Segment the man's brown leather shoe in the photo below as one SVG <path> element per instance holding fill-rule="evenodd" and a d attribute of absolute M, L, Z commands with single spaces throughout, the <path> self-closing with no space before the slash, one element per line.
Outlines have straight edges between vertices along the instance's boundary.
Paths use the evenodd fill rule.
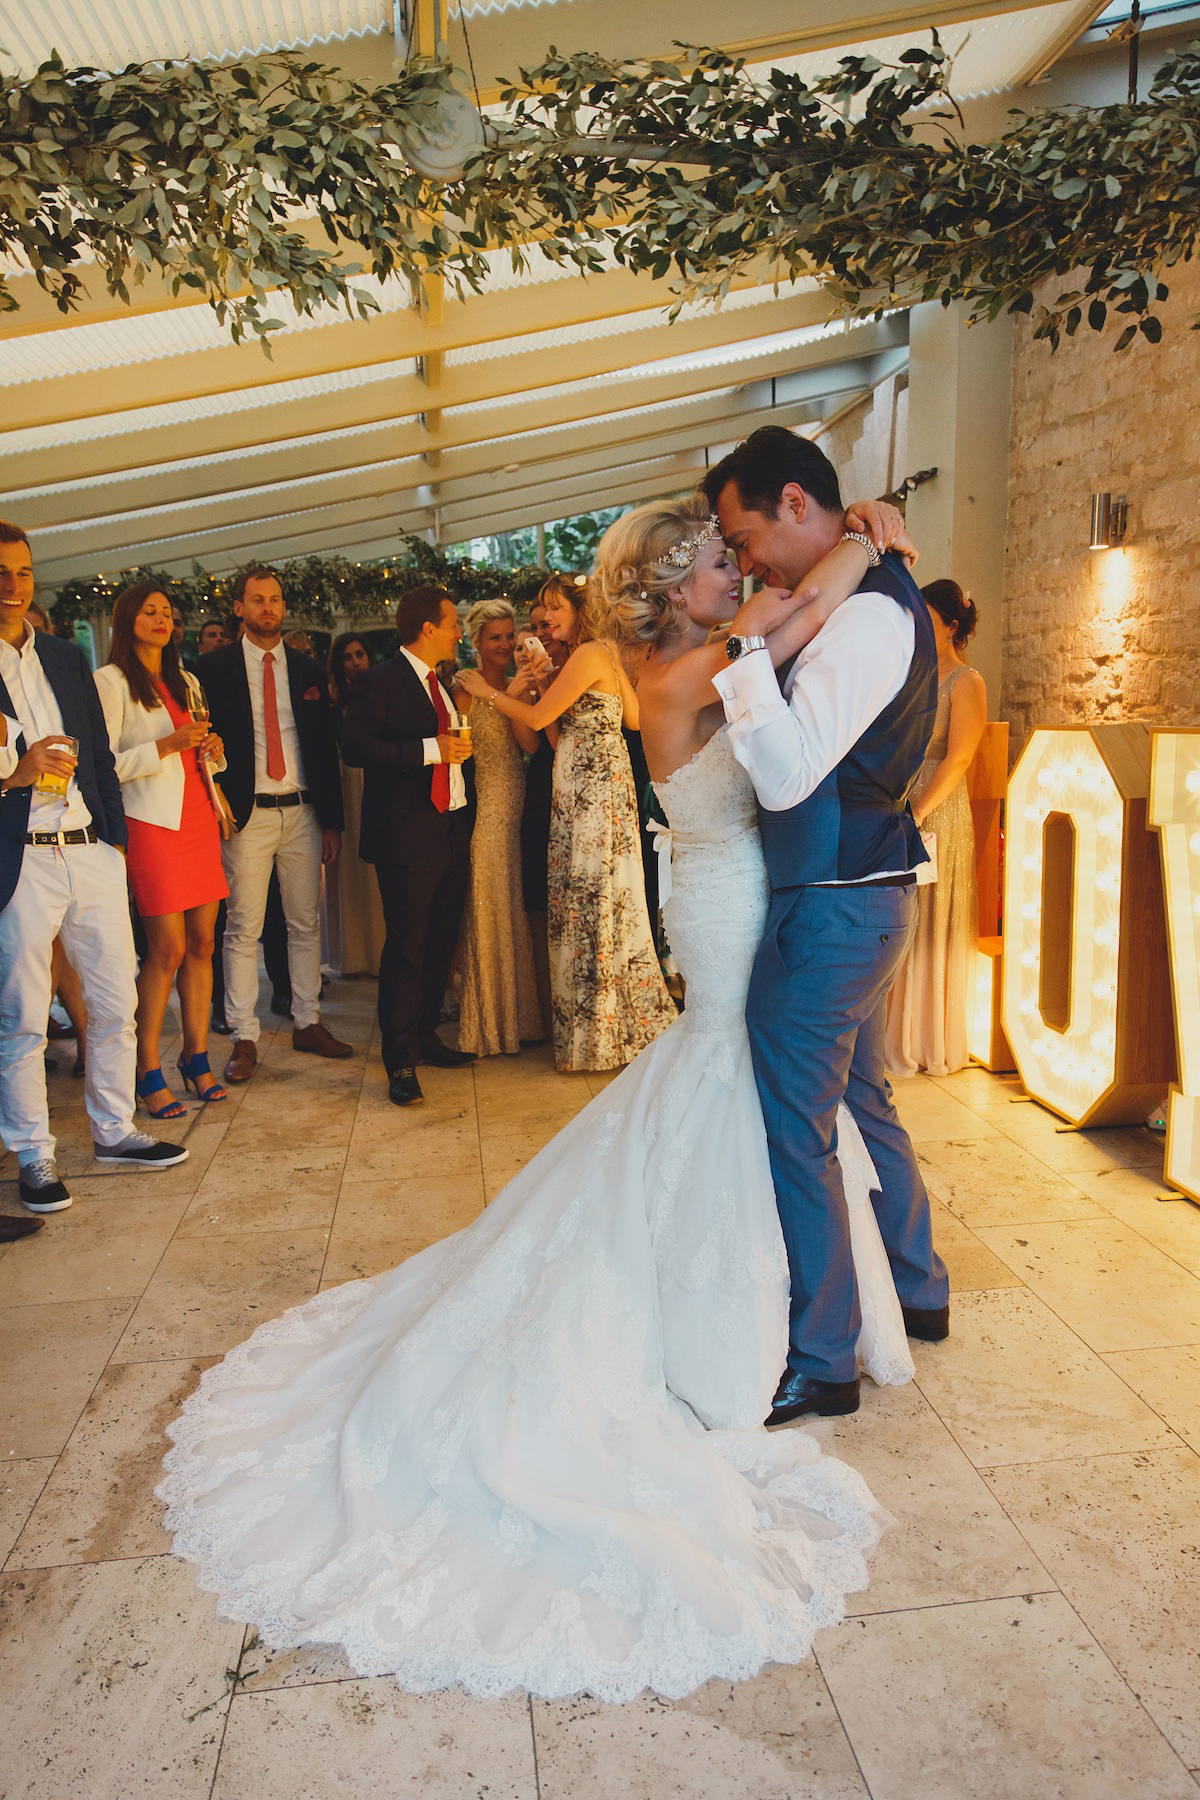
<path fill-rule="evenodd" d="M 254 1071 L 257 1059 L 256 1046 L 252 1040 L 235 1039 L 232 1047 L 232 1051 L 224 1070 L 224 1079 L 230 1083 L 244 1083 L 250 1079 Z"/>
<path fill-rule="evenodd" d="M 324 1024 L 319 1021 L 302 1028 L 293 1028 L 292 1043 L 294 1050 L 333 1059 L 343 1059 L 354 1055 L 353 1045 L 335 1039 Z"/>

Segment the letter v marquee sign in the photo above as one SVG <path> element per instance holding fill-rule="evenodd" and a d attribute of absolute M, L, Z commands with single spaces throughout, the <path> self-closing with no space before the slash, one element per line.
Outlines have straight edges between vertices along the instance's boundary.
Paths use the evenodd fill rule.
<path fill-rule="evenodd" d="M 1158 831 L 1161 847 L 1178 1061 L 1178 1084 L 1170 1092 L 1165 1170 L 1165 1180 L 1193 1199 L 1200 1200 L 1200 730 L 1159 731 L 1154 734 L 1149 823 Z"/>
<path fill-rule="evenodd" d="M 1151 732 L 1142 723 L 1037 729 L 1016 763 L 1008 788 L 1004 921 L 1003 1022 L 1023 1085 L 1032 1097 L 1078 1126 L 1138 1123 L 1160 1102 L 1176 1070 L 1161 873 L 1147 818 L 1151 771 Z M 1188 907 L 1192 992 L 1196 983 L 1195 929 L 1200 920 Z M 1200 782 L 1190 827 L 1200 852 Z M 1200 856 L 1191 857 L 1193 879 L 1200 870 Z"/>

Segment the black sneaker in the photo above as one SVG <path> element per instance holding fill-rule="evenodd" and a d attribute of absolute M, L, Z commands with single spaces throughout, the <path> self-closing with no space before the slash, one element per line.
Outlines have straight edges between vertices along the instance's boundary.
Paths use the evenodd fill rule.
<path fill-rule="evenodd" d="M 56 1212 L 72 1206 L 72 1196 L 58 1176 L 54 1159 L 46 1158 L 18 1168 L 18 1187 L 21 1203 L 28 1211 L 39 1214 Z"/>
<path fill-rule="evenodd" d="M 145 1132 L 134 1130 L 115 1146 L 105 1146 L 94 1143 L 95 1161 L 138 1168 L 166 1168 L 180 1163 L 188 1158 L 189 1152 L 185 1147 L 156 1139 Z"/>

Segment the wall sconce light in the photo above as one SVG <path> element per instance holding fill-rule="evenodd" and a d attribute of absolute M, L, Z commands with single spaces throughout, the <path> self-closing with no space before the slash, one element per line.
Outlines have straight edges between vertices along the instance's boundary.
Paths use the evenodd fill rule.
<path fill-rule="evenodd" d="M 1090 550 L 1102 550 L 1122 546 L 1126 535 L 1128 507 L 1125 495 L 1120 494 L 1114 499 L 1109 491 L 1091 493 L 1091 519 Z"/>

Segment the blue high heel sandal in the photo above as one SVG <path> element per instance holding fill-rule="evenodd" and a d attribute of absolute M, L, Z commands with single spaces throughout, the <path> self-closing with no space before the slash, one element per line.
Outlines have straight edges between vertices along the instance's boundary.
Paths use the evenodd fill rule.
<path fill-rule="evenodd" d="M 167 1084 L 161 1068 L 147 1071 L 145 1075 L 135 1079 L 135 1096 L 152 1118 L 160 1119 L 178 1119 L 186 1116 L 187 1110 L 183 1103 L 172 1098 L 168 1105 L 156 1111 L 148 1104 L 149 1098 L 153 1095 L 167 1090 Z"/>
<path fill-rule="evenodd" d="M 190 1088 L 202 1103 L 212 1103 L 226 1100 L 228 1096 L 227 1088 L 217 1083 L 202 1092 L 198 1085 L 198 1078 L 212 1073 L 207 1052 L 199 1052 L 189 1058 L 179 1057 L 177 1066 L 186 1090 Z"/>

